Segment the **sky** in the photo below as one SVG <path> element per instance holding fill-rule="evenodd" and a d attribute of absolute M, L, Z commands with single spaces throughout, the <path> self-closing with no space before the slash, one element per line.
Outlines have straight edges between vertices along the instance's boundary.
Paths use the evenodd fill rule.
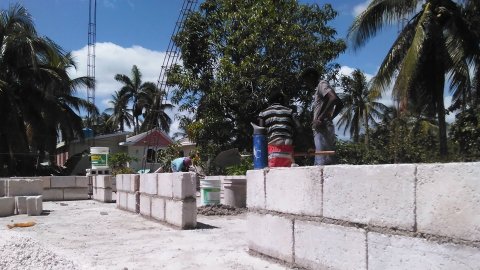
<path fill-rule="evenodd" d="M 147 81 L 157 82 L 160 73 L 162 62 L 184 0 L 97 0 L 96 42 L 96 67 L 95 71 L 97 83 L 96 87 L 95 102 L 101 111 L 108 107 L 108 102 L 115 91 L 121 88 L 121 84 L 114 80 L 115 74 L 124 74 L 129 75 L 133 65 L 137 65 L 143 75 L 142 80 Z M 87 75 L 87 58 L 89 7 L 89 0 L 0 0 L 0 9 L 5 10 L 11 5 L 18 3 L 25 7 L 32 15 L 38 33 L 43 36 L 47 36 L 61 46 L 65 51 L 72 52 L 77 63 L 77 70 L 71 72 L 72 77 L 78 77 Z M 358 67 L 370 78 L 374 75 L 393 42 L 398 31 L 397 26 L 393 26 L 381 32 L 363 47 L 356 51 L 348 49 L 335 61 L 342 66 L 341 73 L 348 74 Z M 356 15 L 360 14 L 371 0 L 300 0 L 301 3 L 315 3 L 321 6 L 329 2 L 338 13 L 337 18 L 329 23 L 338 31 L 337 38 L 346 38 L 347 32 Z M 170 135 L 178 130 L 178 124 L 176 120 L 172 125 Z M 386 104 L 392 104 L 391 98 L 386 94 L 382 101 Z M 86 90 L 82 90 L 77 95 L 86 98 Z M 173 120 L 177 111 L 169 112 Z M 446 97 L 447 107 L 451 101 Z"/>

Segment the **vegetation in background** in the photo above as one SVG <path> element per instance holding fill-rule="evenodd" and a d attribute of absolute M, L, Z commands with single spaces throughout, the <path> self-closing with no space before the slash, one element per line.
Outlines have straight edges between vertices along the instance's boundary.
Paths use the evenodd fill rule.
<path fill-rule="evenodd" d="M 171 161 L 177 158 L 181 157 L 181 148 L 180 144 L 175 143 L 177 144 L 173 144 L 169 145 L 166 149 L 159 150 L 157 153 L 157 162 L 160 163 L 160 167 L 162 168 L 164 172 L 171 172 Z"/>
<path fill-rule="evenodd" d="M 112 169 L 112 175 L 122 174 L 126 174 L 135 173 L 135 171 L 127 166 L 129 162 L 135 161 L 139 160 L 137 158 L 129 156 L 128 153 L 122 152 L 118 152 L 120 153 L 111 154 L 108 161 L 109 165 Z"/>

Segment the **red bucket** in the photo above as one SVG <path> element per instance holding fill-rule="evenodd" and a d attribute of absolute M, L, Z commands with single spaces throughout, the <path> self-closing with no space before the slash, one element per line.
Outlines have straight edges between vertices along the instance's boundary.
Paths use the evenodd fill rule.
<path fill-rule="evenodd" d="M 291 145 L 268 145 L 268 166 L 271 167 L 290 167 L 293 162 L 293 146 Z"/>

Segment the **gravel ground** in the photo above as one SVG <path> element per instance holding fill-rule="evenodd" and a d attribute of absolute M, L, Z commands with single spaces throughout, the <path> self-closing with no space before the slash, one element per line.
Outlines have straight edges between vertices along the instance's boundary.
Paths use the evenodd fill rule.
<path fill-rule="evenodd" d="M 219 204 L 220 205 L 212 205 L 202 206 L 198 207 L 197 212 L 199 215 L 210 216 L 216 216 L 235 215 L 239 215 L 247 212 L 247 208 L 236 208 L 231 206 Z"/>
<path fill-rule="evenodd" d="M 132 213 L 116 209 L 114 204 L 106 204 L 93 201 L 71 201 L 69 202 L 44 202 L 45 215 L 34 217 L 22 215 L 0 218 L 0 269 L 129 269 L 259 269 L 289 269 L 282 265 L 249 255 L 246 237 L 246 214 L 231 216 L 198 216 L 198 221 L 201 229 L 189 230 L 177 230 Z M 8 229 L 7 225 L 16 222 L 25 222 L 32 221 L 37 223 L 34 227 Z"/>

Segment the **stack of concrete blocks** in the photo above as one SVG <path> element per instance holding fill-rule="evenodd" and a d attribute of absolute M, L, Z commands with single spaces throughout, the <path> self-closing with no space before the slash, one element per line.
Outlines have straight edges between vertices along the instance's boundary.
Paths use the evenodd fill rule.
<path fill-rule="evenodd" d="M 43 183 L 44 193 L 43 191 L 45 201 L 82 200 L 89 200 L 88 189 L 88 176 L 51 176 L 49 177 L 42 177 Z"/>
<path fill-rule="evenodd" d="M 112 195 L 112 176 L 110 175 L 95 175 L 97 176 L 92 176 L 93 180 L 93 199 L 101 202 L 105 202 L 108 203 L 113 202 Z"/>
<path fill-rule="evenodd" d="M 247 172 L 248 239 L 250 252 L 259 253 L 289 263 L 294 266 L 312 269 L 480 269 L 480 163 L 370 165 L 362 166 L 345 165 L 255 170 Z"/>
<path fill-rule="evenodd" d="M 43 210 L 42 192 L 43 192 L 42 180 L 38 179 L 14 178 L 9 179 L 0 179 L 0 217 L 8 216 L 16 214 L 40 215 Z"/>
<path fill-rule="evenodd" d="M 195 173 L 189 173 L 179 172 L 177 173 L 153 173 L 140 175 L 140 214 L 146 217 L 154 219 L 174 226 L 182 229 L 195 228 L 197 216 L 196 195 L 196 183 L 197 181 Z"/>
<path fill-rule="evenodd" d="M 129 212 L 139 213 L 140 209 L 140 200 L 139 187 L 140 175 L 136 174 L 116 174 L 116 179 L 117 195 L 116 200 L 117 208 L 124 210 L 131 211 Z"/>

